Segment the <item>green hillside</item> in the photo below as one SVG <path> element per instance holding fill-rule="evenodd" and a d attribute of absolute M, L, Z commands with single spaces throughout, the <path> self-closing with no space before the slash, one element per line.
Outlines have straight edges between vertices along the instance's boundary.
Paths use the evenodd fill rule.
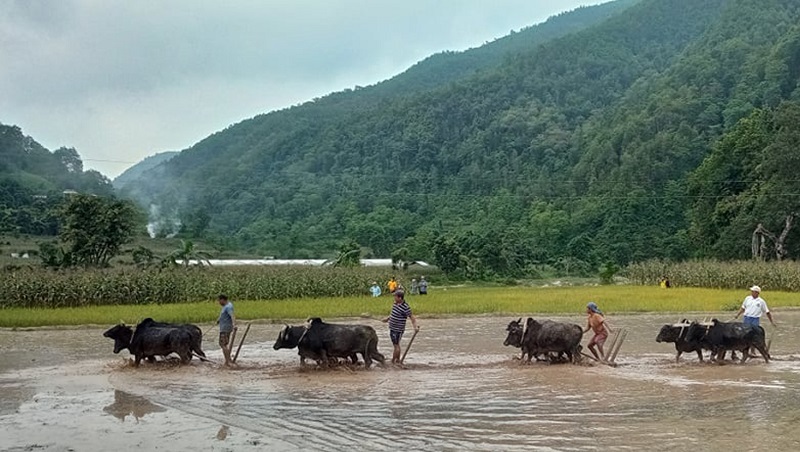
<path fill-rule="evenodd" d="M 63 147 L 51 152 L 42 146 L 29 136 L 25 136 L 19 127 L 0 124 L 0 233 L 44 235 L 55 235 L 59 229 L 53 208 L 63 200 L 65 191 L 109 196 L 113 194 L 113 188 L 106 177 L 94 170 L 84 171 L 80 157 L 75 149 Z"/>
<path fill-rule="evenodd" d="M 750 236 L 758 223 L 780 233 L 794 204 L 775 202 L 776 191 L 763 189 L 789 180 L 775 180 L 787 158 L 773 149 L 790 149 L 797 125 L 790 121 L 798 100 L 798 3 L 787 0 L 643 0 L 571 29 L 490 57 L 488 45 L 473 56 L 488 62 L 478 69 L 456 70 L 445 82 L 403 81 L 412 71 L 397 77 L 399 89 L 391 89 L 391 80 L 372 87 L 336 94 L 293 108 L 253 118 L 214 134 L 159 167 L 160 173 L 136 186 L 137 197 L 179 214 L 187 226 L 196 218 L 211 219 L 193 233 L 270 256 L 295 257 L 329 254 L 345 239 L 353 239 L 377 256 L 400 255 L 435 261 L 444 269 L 476 276 L 493 273 L 524 274 L 547 264 L 566 272 L 587 271 L 609 262 L 619 264 L 655 257 L 681 259 L 694 256 L 739 257 L 750 252 Z M 774 160 L 774 172 L 746 172 L 753 156 Z M 762 120 L 763 137 L 756 141 L 741 130 L 754 115 Z M 783 243 L 788 258 L 798 251 L 798 241 L 789 230 Z M 746 174 L 735 188 L 721 186 L 729 175 Z"/>
<path fill-rule="evenodd" d="M 595 6 L 581 7 L 575 10 L 557 15 L 540 24 L 526 28 L 476 48 L 461 52 L 443 52 L 433 55 L 414 65 L 404 72 L 386 81 L 364 89 L 374 98 L 383 98 L 387 96 L 407 95 L 433 89 L 456 81 L 488 69 L 492 69 L 504 62 L 541 44 L 587 28 L 602 22 L 628 8 L 640 0 L 617 0 Z"/>

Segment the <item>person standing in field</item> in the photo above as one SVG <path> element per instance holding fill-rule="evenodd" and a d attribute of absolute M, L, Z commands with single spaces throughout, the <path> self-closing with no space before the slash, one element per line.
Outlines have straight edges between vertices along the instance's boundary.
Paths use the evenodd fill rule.
<path fill-rule="evenodd" d="M 380 287 L 376 281 L 373 281 L 371 288 L 370 286 L 370 291 L 373 297 L 378 297 L 380 296 L 382 292 Z"/>
<path fill-rule="evenodd" d="M 412 278 L 411 283 L 411 295 L 414 295 L 419 293 L 418 290 L 418 284 L 416 279 L 414 278 Z"/>
<path fill-rule="evenodd" d="M 387 285 L 388 290 L 390 293 L 394 293 L 397 289 L 398 287 L 398 283 L 394 276 L 392 276 L 388 282 Z"/>
<path fill-rule="evenodd" d="M 584 334 L 590 330 L 594 331 L 594 335 L 587 345 L 590 351 L 598 361 L 605 360 L 603 346 L 607 338 L 610 333 L 610 329 L 606 323 L 602 312 L 595 302 L 588 302 L 586 311 L 588 316 L 587 325 Z"/>
<path fill-rule="evenodd" d="M 229 301 L 227 296 L 221 293 L 218 297 L 218 304 L 222 307 L 217 322 L 219 326 L 219 344 L 222 350 L 225 360 L 225 366 L 231 366 L 233 363 L 231 359 L 231 354 L 232 344 L 230 340 L 232 332 L 237 329 L 233 303 Z"/>
<path fill-rule="evenodd" d="M 397 289 L 394 293 L 394 301 L 390 315 L 382 321 L 388 323 L 389 327 L 390 338 L 393 345 L 393 349 L 392 364 L 400 364 L 401 353 L 400 342 L 405 330 L 406 324 L 406 320 L 410 317 L 414 330 L 418 331 L 419 327 L 410 307 L 404 299 L 404 291 Z"/>
<path fill-rule="evenodd" d="M 420 295 L 427 295 L 428 289 L 428 282 L 426 281 L 424 276 L 421 276 L 420 279 L 418 286 L 418 290 Z"/>
<path fill-rule="evenodd" d="M 745 298 L 742 305 L 733 319 L 737 319 L 740 315 L 744 314 L 743 323 L 749 325 L 760 326 L 760 317 L 765 314 L 773 326 L 777 326 L 774 321 L 772 315 L 767 306 L 766 302 L 760 296 L 761 288 L 755 285 L 750 288 L 751 294 Z"/>

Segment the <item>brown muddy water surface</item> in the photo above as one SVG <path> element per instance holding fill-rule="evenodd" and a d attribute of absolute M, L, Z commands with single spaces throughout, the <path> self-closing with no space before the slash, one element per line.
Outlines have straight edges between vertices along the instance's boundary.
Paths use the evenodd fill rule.
<path fill-rule="evenodd" d="M 800 312 L 775 313 L 781 328 L 766 327 L 774 360 L 766 365 L 760 357 L 745 364 L 699 364 L 696 357 L 684 354 L 681 364 L 674 364 L 674 346 L 653 341 L 661 325 L 679 320 L 673 315 L 630 315 L 611 317 L 612 326 L 627 328 L 630 332 L 614 368 L 598 365 L 521 365 L 511 358 L 519 351 L 502 345 L 509 317 L 476 317 L 420 320 L 422 328 L 406 360 L 407 368 L 301 369 L 295 350 L 272 350 L 280 325 L 254 323 L 240 357 L 241 368 L 233 370 L 195 360 L 184 367 L 167 361 L 131 367 L 126 354 L 114 355 L 112 341 L 102 337 L 103 329 L 0 331 L 0 450 L 20 451 L 201 450 L 637 450 L 644 448 L 663 450 L 800 450 L 800 356 L 798 348 Z M 392 353 L 385 325 L 374 320 L 348 320 L 340 322 L 372 324 L 379 332 L 381 353 Z M 214 332 L 204 339 L 204 348 L 215 362 L 221 359 Z M 584 317 L 553 318 L 583 324 Z"/>

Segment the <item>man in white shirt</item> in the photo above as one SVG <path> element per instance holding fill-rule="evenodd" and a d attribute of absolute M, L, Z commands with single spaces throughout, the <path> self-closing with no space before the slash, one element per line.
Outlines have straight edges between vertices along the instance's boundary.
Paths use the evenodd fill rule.
<path fill-rule="evenodd" d="M 760 296 L 761 288 L 755 285 L 750 288 L 751 294 L 745 298 L 741 307 L 735 317 L 736 320 L 740 315 L 744 314 L 743 323 L 756 326 L 760 326 L 760 317 L 764 314 L 766 314 L 771 324 L 776 327 L 776 325 L 765 301 Z"/>

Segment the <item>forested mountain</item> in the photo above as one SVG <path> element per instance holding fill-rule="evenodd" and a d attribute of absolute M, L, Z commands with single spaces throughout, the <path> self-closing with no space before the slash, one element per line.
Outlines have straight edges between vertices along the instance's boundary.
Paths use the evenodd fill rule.
<path fill-rule="evenodd" d="M 365 88 L 370 96 L 361 96 L 379 99 L 388 96 L 407 95 L 432 89 L 478 73 L 483 70 L 492 69 L 503 62 L 546 42 L 589 27 L 604 21 L 639 1 L 640 0 L 617 0 L 594 6 L 584 7 L 552 17 L 543 23 L 529 27 L 473 49 L 461 52 L 443 52 L 433 55 L 414 65 L 404 72 L 384 82 Z"/>
<path fill-rule="evenodd" d="M 113 188 L 107 178 L 95 170 L 84 171 L 82 160 L 75 149 L 63 147 L 51 152 L 42 146 L 29 136 L 25 136 L 19 127 L 0 124 L 0 233 L 17 233 L 43 235 L 56 235 L 58 226 L 53 209 L 60 203 L 66 190 L 108 196 L 113 195 Z"/>
<path fill-rule="evenodd" d="M 178 212 L 189 225 L 193 218 L 206 218 L 207 228 L 192 228 L 195 233 L 226 238 L 230 243 L 270 255 L 302 257 L 332 252 L 343 239 L 352 239 L 378 256 L 393 254 L 433 260 L 447 270 L 478 276 L 489 273 L 522 274 L 543 263 L 568 271 L 592 269 L 605 262 L 620 264 L 653 257 L 681 259 L 693 256 L 740 257 L 751 253 L 751 236 L 759 222 L 777 238 L 796 208 L 797 197 L 776 187 L 791 180 L 785 165 L 797 159 L 797 110 L 800 63 L 800 2 L 785 0 L 641 0 L 613 13 L 572 33 L 534 40 L 475 70 L 457 71 L 450 81 L 427 84 L 418 76 L 418 90 L 406 87 L 392 91 L 390 81 L 368 88 L 336 94 L 293 108 L 253 118 L 216 133 L 159 167 L 159 175 L 136 185 L 141 199 Z M 790 230 L 784 238 L 784 258 L 800 252 L 800 242 Z"/>
<path fill-rule="evenodd" d="M 171 159 L 179 153 L 176 151 L 165 151 L 147 157 L 140 162 L 127 169 L 113 180 L 113 186 L 117 189 L 123 189 L 128 185 L 143 176 L 147 172 L 155 168 L 161 164 Z"/>

